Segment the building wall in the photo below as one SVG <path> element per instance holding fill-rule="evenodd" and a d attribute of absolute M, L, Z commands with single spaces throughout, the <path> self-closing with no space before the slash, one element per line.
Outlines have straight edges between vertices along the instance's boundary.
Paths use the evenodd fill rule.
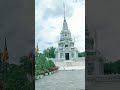
<path fill-rule="evenodd" d="M 59 59 L 65 60 L 65 53 L 69 53 L 69 59 L 73 59 L 78 58 L 78 54 L 76 50 L 70 51 L 72 50 L 65 50 L 65 47 L 63 51 L 58 51 L 58 53 L 56 53 L 56 58 Z M 61 52 L 63 55 L 61 59 Z M 72 54 L 73 52 L 74 56 L 72 58 Z"/>

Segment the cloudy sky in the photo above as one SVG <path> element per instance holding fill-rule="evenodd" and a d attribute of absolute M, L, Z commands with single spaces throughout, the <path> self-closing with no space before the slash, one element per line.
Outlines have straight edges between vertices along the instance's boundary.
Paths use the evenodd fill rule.
<path fill-rule="evenodd" d="M 63 0 L 35 0 L 35 43 L 36 45 L 38 41 L 38 44 L 40 51 L 41 52 L 48 47 L 52 46 L 57 47 L 57 43 L 59 39 L 61 30 L 62 30 L 63 18 L 63 14 L 64 10 L 63 5 Z M 69 28 L 72 34 L 72 37 L 75 42 L 75 46 L 77 47 L 79 51 L 84 51 L 85 49 L 85 1 L 83 0 L 64 0 L 65 6 L 66 15 L 66 19 L 68 24 L 68 28 Z"/>

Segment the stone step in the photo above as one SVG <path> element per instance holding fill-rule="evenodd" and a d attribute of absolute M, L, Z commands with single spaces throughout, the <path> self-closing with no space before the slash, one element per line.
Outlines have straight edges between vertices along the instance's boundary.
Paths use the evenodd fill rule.
<path fill-rule="evenodd" d="M 85 69 L 85 66 L 74 66 L 70 67 L 60 67 L 59 70 L 78 70 Z"/>

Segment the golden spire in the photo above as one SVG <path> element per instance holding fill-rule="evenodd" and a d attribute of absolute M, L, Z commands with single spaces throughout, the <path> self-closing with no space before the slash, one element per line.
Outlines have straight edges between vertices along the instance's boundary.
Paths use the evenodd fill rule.
<path fill-rule="evenodd" d="M 4 63 L 8 63 L 8 58 L 9 58 L 7 49 L 6 38 L 5 39 L 5 43 L 4 50 L 2 54 L 2 59 Z"/>
<path fill-rule="evenodd" d="M 39 50 L 38 43 L 37 44 L 37 48 L 36 46 L 35 52 L 37 52 L 37 54 Z"/>

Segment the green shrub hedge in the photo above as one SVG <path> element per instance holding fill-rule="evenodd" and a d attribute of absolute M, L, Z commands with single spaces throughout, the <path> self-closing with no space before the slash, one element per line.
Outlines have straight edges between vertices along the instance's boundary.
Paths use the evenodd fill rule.
<path fill-rule="evenodd" d="M 47 61 L 47 58 L 44 56 L 46 55 L 40 54 L 42 55 L 37 55 L 36 59 L 35 63 L 36 61 L 35 68 L 35 75 L 45 75 L 43 74 L 48 73 L 55 70 L 57 69 L 52 69 L 56 67 L 53 61 L 48 59 Z"/>

